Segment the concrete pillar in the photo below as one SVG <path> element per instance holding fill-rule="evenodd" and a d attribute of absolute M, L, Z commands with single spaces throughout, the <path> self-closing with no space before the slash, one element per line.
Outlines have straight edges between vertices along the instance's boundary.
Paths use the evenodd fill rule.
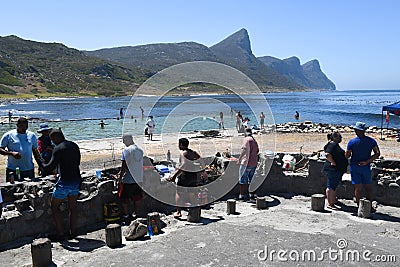
<path fill-rule="evenodd" d="M 153 233 L 154 234 L 159 234 L 159 233 L 161 229 L 161 223 L 160 216 L 158 212 L 152 212 L 147 215 L 147 226 L 152 225 Z"/>
<path fill-rule="evenodd" d="M 227 213 L 228 215 L 233 214 L 237 213 L 236 212 L 236 200 L 232 199 L 228 199 L 227 202 Z"/>
<path fill-rule="evenodd" d="M 35 239 L 31 245 L 32 265 L 34 267 L 46 267 L 52 264 L 52 258 L 51 243 L 50 239 L 46 238 L 38 238 L 40 239 Z"/>
<path fill-rule="evenodd" d="M 256 208 L 259 209 L 266 209 L 267 207 L 267 205 L 265 197 L 257 197 L 256 200 Z"/>
<path fill-rule="evenodd" d="M 190 222 L 199 222 L 201 217 L 201 208 L 199 207 L 191 207 L 193 208 L 189 208 L 187 217 L 187 221 Z"/>
<path fill-rule="evenodd" d="M 371 202 L 368 200 L 364 198 L 365 199 L 360 199 L 359 203 L 358 212 L 358 217 L 365 218 L 370 218 L 371 214 Z"/>
<path fill-rule="evenodd" d="M 313 194 L 311 197 L 311 209 L 314 211 L 324 211 L 325 203 L 325 195 L 321 194 Z"/>
<path fill-rule="evenodd" d="M 116 247 L 122 245 L 122 237 L 121 226 L 118 224 L 108 224 L 105 230 L 106 234 L 106 243 L 108 247 Z"/>

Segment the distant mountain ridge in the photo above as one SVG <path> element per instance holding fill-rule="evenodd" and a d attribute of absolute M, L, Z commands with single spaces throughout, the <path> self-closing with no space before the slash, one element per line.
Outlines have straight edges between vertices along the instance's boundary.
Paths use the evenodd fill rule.
<path fill-rule="evenodd" d="M 250 38 L 246 29 L 241 29 L 220 42 L 210 47 L 193 42 L 153 44 L 136 46 L 119 47 L 102 49 L 91 51 L 86 51 L 87 54 L 93 56 L 123 64 L 144 68 L 153 73 L 175 64 L 193 61 L 212 61 L 226 64 L 239 70 L 247 75 L 264 91 L 287 90 L 305 90 L 310 89 L 331 90 L 335 90 L 335 86 L 325 75 L 319 67 L 309 67 L 305 64 L 303 69 L 298 58 L 283 60 L 270 57 L 264 57 L 258 58 L 253 55 L 251 48 Z M 317 65 L 319 66 L 319 62 L 315 60 Z"/>
<path fill-rule="evenodd" d="M 209 61 L 223 63 L 233 67 L 241 71 L 247 75 L 262 88 L 269 88 L 274 89 L 278 88 L 299 89 L 304 89 L 303 87 L 293 82 L 270 68 L 261 62 L 252 54 L 249 36 L 246 30 L 242 29 L 228 37 L 219 43 L 209 48 L 201 44 L 193 42 L 140 45 L 142 46 L 123 47 L 109 48 L 86 52 L 89 56 L 94 56 L 121 64 L 139 67 L 149 70 L 154 73 L 172 65 L 192 61 Z"/>
<path fill-rule="evenodd" d="M 277 72 L 283 75 L 289 79 L 307 88 L 312 89 L 319 89 L 336 90 L 336 86 L 332 81 L 328 79 L 321 69 L 318 60 L 312 60 L 302 65 L 300 64 L 300 60 L 296 57 L 292 57 L 282 60 L 274 57 L 268 56 L 258 57 L 259 60 Z"/>
<path fill-rule="evenodd" d="M 302 65 L 297 57 L 293 57 L 283 60 L 267 56 L 258 58 L 252 53 L 250 39 L 246 29 L 241 29 L 218 43 L 210 47 L 195 42 L 165 43 L 100 49 L 95 51 L 81 51 L 67 47 L 59 43 L 46 43 L 24 40 L 16 36 L 0 37 L 0 94 L 15 95 L 77 94 L 94 95 L 123 95 L 132 94 L 142 82 L 155 73 L 167 67 L 181 63 L 195 61 L 210 61 L 226 64 L 241 71 L 252 79 L 264 92 L 277 91 L 295 91 L 311 89 L 335 90 L 335 85 L 322 73 L 318 60 L 313 60 Z M 201 85 L 192 89 L 192 93 L 215 92 L 222 92 L 216 87 Z"/>

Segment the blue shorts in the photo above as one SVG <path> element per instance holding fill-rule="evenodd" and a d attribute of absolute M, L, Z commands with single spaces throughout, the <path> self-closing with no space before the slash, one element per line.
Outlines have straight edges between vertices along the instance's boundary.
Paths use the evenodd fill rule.
<path fill-rule="evenodd" d="M 326 170 L 325 172 L 328 178 L 327 181 L 327 188 L 332 190 L 336 190 L 336 189 L 342 180 L 343 173 L 341 171 L 333 170 Z"/>
<path fill-rule="evenodd" d="M 74 185 L 64 185 L 60 183 L 57 183 L 54 188 L 52 196 L 57 199 L 64 199 L 68 197 L 69 196 L 77 196 L 79 193 L 79 184 Z"/>
<path fill-rule="evenodd" d="M 350 165 L 350 172 L 351 176 L 352 184 L 371 184 L 371 170 L 369 165 L 367 166 Z"/>
<path fill-rule="evenodd" d="M 242 165 L 242 163 L 239 168 L 239 184 L 250 184 L 252 180 L 255 173 L 256 167 L 257 166 L 251 167 L 246 167 L 246 165 Z"/>

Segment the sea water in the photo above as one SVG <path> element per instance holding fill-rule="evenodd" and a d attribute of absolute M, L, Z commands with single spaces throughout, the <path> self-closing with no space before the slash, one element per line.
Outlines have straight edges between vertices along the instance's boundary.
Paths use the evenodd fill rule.
<path fill-rule="evenodd" d="M 253 103 L 245 103 L 238 97 L 234 95 L 172 96 L 159 98 L 154 96 L 139 96 L 140 102 L 145 113 L 143 117 L 139 107 L 132 107 L 127 111 L 132 97 L 81 97 L 16 100 L 7 100 L 0 104 L 0 116 L 6 117 L 10 109 L 14 116 L 26 116 L 43 120 L 49 120 L 49 125 L 54 128 L 62 128 L 68 139 L 73 140 L 87 140 L 100 138 L 121 137 L 124 123 L 129 122 L 131 132 L 137 135 L 143 134 L 148 115 L 153 115 L 156 123 L 155 134 L 162 132 L 176 132 L 176 126 L 179 125 L 179 131 L 198 131 L 219 128 L 219 114 L 222 110 L 224 114 L 224 127 L 229 128 L 235 127 L 235 112 L 240 111 L 244 117 L 249 117 L 251 126 L 259 123 L 259 110 L 265 110 L 266 117 L 266 123 L 282 123 L 298 121 L 310 121 L 317 123 L 351 125 L 358 121 L 362 121 L 369 125 L 381 126 L 382 118 L 382 107 L 400 101 L 400 90 L 350 90 L 346 91 L 310 92 L 270 93 L 263 94 L 269 106 L 259 106 L 257 102 Z M 388 125 L 383 115 L 383 127 L 400 128 L 400 118 L 391 114 Z M 14 124 L 2 124 L 0 128 L 0 134 L 15 128 Z M 36 132 L 39 127 L 39 121 L 30 123 L 30 130 Z M 120 108 L 124 108 L 124 119 L 119 118 Z M 294 119 L 295 110 L 301 114 L 299 120 Z M 101 118 L 106 124 L 103 129 L 99 125 Z M 258 106 L 257 115 L 250 107 Z M 179 113 L 173 113 L 179 106 Z M 197 116 L 204 113 L 209 115 Z M 190 103 L 183 106 L 182 103 Z M 234 112 L 232 115 L 230 109 Z"/>

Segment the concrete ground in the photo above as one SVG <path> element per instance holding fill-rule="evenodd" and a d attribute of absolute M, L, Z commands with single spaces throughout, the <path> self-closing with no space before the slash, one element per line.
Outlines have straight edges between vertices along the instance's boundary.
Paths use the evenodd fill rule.
<path fill-rule="evenodd" d="M 207 209 L 203 209 L 201 223 L 188 223 L 185 219 L 186 211 L 180 221 L 169 215 L 161 218 L 166 224 L 162 234 L 137 241 L 124 241 L 121 247 L 110 249 L 105 244 L 105 229 L 98 230 L 79 236 L 73 240 L 60 243 L 52 243 L 52 250 L 54 266 L 260 266 L 338 266 L 400 266 L 400 208 L 379 205 L 377 211 L 370 220 L 357 217 L 357 209 L 353 201 L 342 201 L 346 204 L 341 211 L 331 211 L 317 212 L 311 211 L 311 197 L 286 194 L 288 195 L 270 195 L 270 208 L 263 210 L 257 210 L 252 202 L 237 202 L 235 215 L 226 215 L 226 202 L 222 201 L 213 204 Z M 0 266 L 31 266 L 30 239 L 0 247 Z"/>

